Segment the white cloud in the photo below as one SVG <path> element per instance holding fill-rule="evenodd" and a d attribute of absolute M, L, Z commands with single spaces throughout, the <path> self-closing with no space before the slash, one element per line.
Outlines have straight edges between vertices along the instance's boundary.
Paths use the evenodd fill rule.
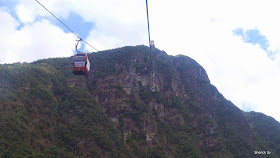
<path fill-rule="evenodd" d="M 218 0 L 214 1 L 162 1 L 160 8 L 154 7 L 154 11 L 151 11 L 152 30 L 152 34 L 158 47 L 174 55 L 180 53 L 192 57 L 206 69 L 211 81 L 225 97 L 233 102 L 242 109 L 249 109 L 262 112 L 275 118 L 280 122 L 280 112 L 278 95 L 277 91 L 280 87 L 279 80 L 280 79 L 279 52 L 273 61 L 268 57 L 266 52 L 257 45 L 253 45 L 248 43 L 244 43 L 240 37 L 234 35 L 231 31 L 237 28 L 252 29 L 256 28 L 266 37 L 270 44 L 269 50 L 276 51 L 280 49 L 280 30 L 278 29 L 280 24 L 276 22 L 277 16 L 280 12 L 276 7 L 279 1 L 221 1 Z M 155 7 L 160 1 L 152 1 Z M 173 10 L 167 12 L 166 10 Z"/>
<path fill-rule="evenodd" d="M 278 94 L 280 75 L 280 25 L 277 21 L 280 13 L 278 0 L 237 0 L 233 1 L 221 0 L 200 0 L 194 1 L 172 0 L 151 0 L 149 5 L 151 37 L 155 42 L 156 46 L 170 54 L 175 55 L 180 53 L 189 56 L 194 59 L 205 68 L 211 81 L 225 97 L 242 109 L 250 109 L 264 113 L 273 117 L 280 121 L 280 115 Z M 85 20 L 95 24 L 86 40 L 99 50 L 115 48 L 127 45 L 148 44 L 145 1 L 139 0 L 132 1 L 128 0 L 39 0 L 43 4 L 57 16 L 65 18 L 72 12 L 80 15 Z M 17 12 L 21 23 L 26 24 L 19 30 L 15 30 L 20 23 L 4 12 L 0 12 L 0 17 L 5 21 L 0 30 L 11 40 L 1 37 L 0 49 L 7 54 L 11 54 L 5 60 L 10 62 L 17 59 L 23 59 L 29 61 L 41 58 L 60 56 L 70 56 L 74 48 L 75 42 L 73 35 L 66 34 L 60 29 L 45 20 L 35 21 L 39 18 L 54 18 L 34 1 L 26 0 L 19 0 L 17 7 Z M 277 52 L 272 61 L 268 56 L 266 52 L 257 45 L 246 43 L 239 37 L 231 32 L 237 28 L 250 29 L 257 29 L 269 42 L 268 50 Z M 93 51 L 93 49 L 87 47 L 88 50 Z"/>
<path fill-rule="evenodd" d="M 135 45 L 144 43 L 149 44 L 148 43 L 145 37 L 147 37 L 146 33 L 147 29 L 146 26 L 145 3 L 139 0 L 135 1 L 125 0 L 120 1 L 118 0 L 105 0 L 101 1 L 95 0 L 82 0 L 84 1 L 76 0 L 40 0 L 39 2 L 42 4 L 55 15 L 59 18 L 67 18 L 71 11 L 81 16 L 85 21 L 94 23 L 95 27 L 91 31 L 91 32 L 87 38 L 91 45 L 98 45 L 98 50 L 108 49 L 128 45 Z M 41 17 L 49 18 L 53 19 L 52 15 L 42 8 L 36 1 L 32 2 L 28 0 L 20 0 L 20 1 L 16 8 L 18 8 L 18 12 L 23 14 L 18 14 L 19 18 L 22 22 L 33 22 L 36 18 Z M 86 48 L 91 51 L 94 51 L 88 45 Z"/>
<path fill-rule="evenodd" d="M 40 59 L 52 57 L 61 57 L 72 56 L 75 44 L 75 37 L 71 34 L 67 34 L 63 32 L 63 30 L 51 24 L 46 20 L 42 20 L 31 24 L 27 24 L 18 30 L 16 29 L 19 25 L 17 21 L 6 12 L 0 11 L 0 16 L 3 23 L 1 31 L 0 43 L 1 53 L 1 63 L 11 63 L 21 61 L 29 62 Z"/>
<path fill-rule="evenodd" d="M 0 28 L 1 34 L 8 36 L 7 35 L 10 33 L 14 30 L 19 26 L 19 24 L 9 13 L 5 11 L 7 9 L 4 9 L 0 8 L 0 16 L 2 21 L 3 21 L 2 25 L 0 25 L 1 29 Z"/>
<path fill-rule="evenodd" d="M 16 7 L 16 13 L 21 22 L 26 23 L 30 23 L 34 21 L 35 19 L 34 14 L 32 14 L 32 11 L 28 9 L 22 5 L 20 5 Z"/>

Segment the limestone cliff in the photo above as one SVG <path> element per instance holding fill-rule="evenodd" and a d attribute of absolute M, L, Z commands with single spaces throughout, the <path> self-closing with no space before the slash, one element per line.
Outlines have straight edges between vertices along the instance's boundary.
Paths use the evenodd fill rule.
<path fill-rule="evenodd" d="M 264 156 L 253 153 L 257 151 L 271 151 L 270 157 L 279 157 L 279 150 L 276 145 L 272 146 L 268 143 L 268 139 L 259 136 L 260 132 L 255 132 L 255 128 L 252 128 L 252 121 L 255 125 L 259 123 L 253 121 L 232 103 L 224 98 L 210 82 L 204 69 L 192 59 L 183 55 L 175 56 L 169 56 L 164 52 L 156 49 L 154 54 L 155 92 L 151 92 L 152 82 L 152 61 L 149 57 L 148 47 L 142 46 L 128 47 L 88 54 L 91 62 L 91 72 L 86 76 L 74 76 L 71 72 L 71 58 L 52 59 L 40 60 L 33 63 L 19 63 L 11 65 L 1 65 L 0 74 L 0 117 L 1 123 L 0 136 L 0 157 L 14 157 L 18 156 L 49 157 L 147 157 L 169 157 L 259 157 Z M 278 127 L 272 136 L 279 131 Z"/>

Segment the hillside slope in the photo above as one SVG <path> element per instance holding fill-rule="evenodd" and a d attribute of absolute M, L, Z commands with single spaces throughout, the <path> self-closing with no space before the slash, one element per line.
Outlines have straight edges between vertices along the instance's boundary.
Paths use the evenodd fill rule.
<path fill-rule="evenodd" d="M 142 46 L 135 47 L 126 47 L 89 54 L 89 58 L 91 62 L 91 70 L 88 76 L 72 76 L 72 58 L 66 58 L 41 60 L 31 63 L 20 63 L 9 65 L 1 65 L 0 74 L 0 157 L 140 157 L 159 157 L 260 157 L 264 155 L 256 155 L 253 151 L 271 151 L 270 157 L 280 157 L 279 148 L 273 139 L 280 128 L 268 128 L 268 136 L 261 137 L 262 133 L 260 121 L 249 113 L 244 113 L 229 101 L 224 98 L 210 82 L 205 71 L 200 65 L 190 58 L 185 56 L 169 56 L 163 51 L 155 50 L 155 75 L 156 93 L 151 92 L 152 79 L 151 70 L 151 62 L 148 62 L 148 47 Z M 141 81 L 136 80 L 139 73 L 141 73 Z M 269 137 L 269 133 L 273 133 L 273 137 Z M 147 70 L 144 69 L 147 62 Z M 279 123 L 275 122 L 276 127 Z"/>

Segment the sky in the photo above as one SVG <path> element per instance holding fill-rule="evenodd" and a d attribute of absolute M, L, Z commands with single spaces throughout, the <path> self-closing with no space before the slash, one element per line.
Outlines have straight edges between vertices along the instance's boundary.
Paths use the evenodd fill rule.
<path fill-rule="evenodd" d="M 191 57 L 204 67 L 212 84 L 229 100 L 244 111 L 252 111 L 261 112 L 280 121 L 280 83 L 280 25 L 279 18 L 280 12 L 278 0 L 200 0 L 193 1 L 188 0 L 148 0 L 149 6 L 151 39 L 155 40 L 155 45 L 158 49 L 166 51 L 170 55 L 182 54 Z M 38 0 L 55 15 L 82 38 L 99 50 L 112 49 L 129 45 L 148 45 L 146 10 L 145 0 Z M 0 17 L 1 21 L 0 30 L 0 63 L 31 62 L 40 59 L 54 57 L 68 57 L 74 54 L 77 37 L 60 23 L 34 0 L 0 0 Z M 94 52 L 96 51 L 83 43 L 79 49 L 86 52 Z"/>

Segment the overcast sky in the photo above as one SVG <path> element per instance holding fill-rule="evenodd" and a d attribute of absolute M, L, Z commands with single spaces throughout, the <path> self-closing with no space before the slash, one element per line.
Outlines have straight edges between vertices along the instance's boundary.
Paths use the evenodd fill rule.
<path fill-rule="evenodd" d="M 173 0 L 149 0 L 151 38 L 155 41 L 155 46 L 171 55 L 183 54 L 194 59 L 205 68 L 212 84 L 216 86 L 223 95 L 244 111 L 255 111 L 264 113 L 280 121 L 280 83 L 280 24 L 279 20 L 280 12 L 278 0 Z M 148 45 L 145 0 L 38 0 L 73 30 L 89 43 L 99 50 L 105 50 L 130 45 Z M 75 53 L 75 46 L 77 38 L 55 19 L 34 0 L 0 0 L 0 17 L 1 21 L 0 30 L 0 63 L 29 62 L 43 58 L 56 57 L 69 57 Z M 95 51 L 86 45 L 83 50 L 90 52 Z"/>

